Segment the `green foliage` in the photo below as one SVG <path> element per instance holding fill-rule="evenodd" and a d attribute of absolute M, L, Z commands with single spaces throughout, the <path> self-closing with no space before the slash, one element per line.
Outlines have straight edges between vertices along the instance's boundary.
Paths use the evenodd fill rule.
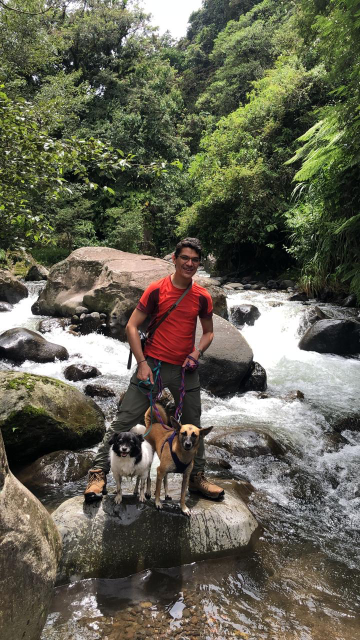
<path fill-rule="evenodd" d="M 302 26 L 307 25 L 310 19 L 314 22 L 312 34 L 317 56 L 323 58 L 331 91 L 327 104 L 317 111 L 318 122 L 298 139 L 302 145 L 288 163 L 301 163 L 294 179 L 300 183 L 294 190 L 295 204 L 288 212 L 288 225 L 292 232 L 292 252 L 300 258 L 305 276 L 317 284 L 313 288 L 320 288 L 331 281 L 333 286 L 340 282 L 347 284 L 360 300 L 360 218 L 359 209 L 360 189 L 359 185 L 360 131 L 359 102 L 360 94 L 358 70 L 360 63 L 360 17 L 358 3 L 353 0 L 334 0 L 319 11 L 315 2 L 302 2 Z"/>
<path fill-rule="evenodd" d="M 238 265 L 251 254 L 258 260 L 261 253 L 268 264 L 269 249 L 281 248 L 284 241 L 284 228 L 282 215 L 285 209 L 286 198 L 290 196 L 293 171 L 284 166 L 289 147 L 294 143 L 299 129 L 288 127 L 289 122 L 296 123 L 300 129 L 302 120 L 306 119 L 311 97 L 321 82 L 321 68 L 307 73 L 296 57 L 287 59 L 280 59 L 275 67 L 260 80 L 255 82 L 247 104 L 220 120 L 215 131 L 202 140 L 202 151 L 194 160 L 190 168 L 190 174 L 197 186 L 198 198 L 194 205 L 183 212 L 180 218 L 180 232 L 184 234 L 198 234 L 203 240 L 207 248 L 225 264 Z M 279 258 L 277 250 L 273 256 Z"/>
<path fill-rule="evenodd" d="M 32 248 L 32 255 L 35 260 L 39 263 L 47 267 L 50 267 L 59 262 L 65 259 L 69 254 L 69 252 L 66 248 L 53 245 L 47 245 L 49 246 L 36 247 Z"/>
<path fill-rule="evenodd" d="M 212 74 L 211 81 L 206 89 L 197 100 L 196 109 L 202 109 L 218 116 L 226 115 L 237 108 L 246 101 L 246 96 L 251 87 L 251 82 L 261 78 L 280 53 L 285 53 L 289 46 L 284 37 L 274 37 L 285 19 L 289 21 L 289 3 L 279 3 L 273 0 L 265 0 L 255 6 L 237 21 L 230 21 L 216 38 L 212 52 L 209 57 L 210 63 L 215 70 Z"/>

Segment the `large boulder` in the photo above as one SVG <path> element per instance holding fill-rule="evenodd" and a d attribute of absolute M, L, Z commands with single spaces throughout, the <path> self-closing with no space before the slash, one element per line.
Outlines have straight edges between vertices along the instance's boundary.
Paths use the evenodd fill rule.
<path fill-rule="evenodd" d="M 141 295 L 150 283 L 174 273 L 173 264 L 165 260 L 144 255 L 139 255 L 103 247 L 85 247 L 75 251 L 63 261 L 54 266 L 50 272 L 46 286 L 32 308 L 35 314 L 62 316 L 71 316 L 75 314 L 78 307 L 84 307 L 90 312 L 108 313 L 108 327 L 112 336 L 125 341 L 125 326 Z M 196 277 L 197 282 L 208 289 L 213 298 L 215 312 L 223 316 L 227 315 L 226 298 L 220 288 L 209 282 L 207 278 Z"/>
<path fill-rule="evenodd" d="M 60 537 L 52 519 L 44 507 L 9 471 L 3 441 L 0 432 L 0 637 L 4 640 L 38 640 L 46 620 L 53 593 L 53 587 L 56 575 L 57 565 L 61 551 Z"/>
<path fill-rule="evenodd" d="M 0 423 L 9 460 L 16 463 L 33 460 L 44 454 L 64 448 L 75 449 L 93 445 L 100 441 L 105 433 L 104 418 L 102 411 L 94 402 L 72 386 L 52 378 L 19 372 L 0 372 Z"/>
<path fill-rule="evenodd" d="M 0 300 L 7 302 L 11 304 L 15 304 L 24 298 L 28 297 L 28 291 L 25 285 L 22 283 L 8 271 L 4 270 L 0 270 Z"/>
<path fill-rule="evenodd" d="M 75 574 L 79 579 L 92 578 L 119 578 L 148 568 L 176 566 L 223 555 L 236 554 L 242 549 L 248 546 L 258 526 L 255 519 L 237 493 L 236 482 L 219 481 L 226 491 L 225 501 L 219 503 L 205 500 L 198 497 L 187 497 L 187 502 L 193 513 L 189 519 L 182 515 L 178 504 L 165 503 L 161 512 L 157 511 L 153 502 L 140 503 L 132 496 L 125 495 L 121 505 L 114 505 L 114 495 L 109 495 L 103 499 L 101 504 L 87 505 L 81 496 L 67 500 L 53 514 L 53 518 L 62 536 L 63 552 L 59 570 L 58 581 L 67 581 Z M 179 499 L 181 480 L 177 478 L 177 495 L 170 491 L 174 498 Z"/>
<path fill-rule="evenodd" d="M 41 363 L 53 362 L 57 359 L 62 360 L 68 359 L 69 355 L 65 347 L 47 341 L 43 336 L 31 330 L 24 328 L 14 328 L 3 332 L 0 336 L 0 358 L 4 358 L 19 363 L 29 360 Z"/>
<path fill-rule="evenodd" d="M 241 391 L 241 384 L 251 368 L 253 360 L 253 352 L 245 339 L 241 334 L 230 322 L 214 314 L 214 328 L 215 338 L 209 349 L 205 353 L 203 358 L 199 362 L 199 371 L 201 386 L 208 391 L 219 396 L 224 396 Z M 196 339 L 196 344 L 198 344 L 202 333 L 200 322 L 198 324 Z"/>
<path fill-rule="evenodd" d="M 354 320 L 346 319 L 324 319 L 318 321 L 306 331 L 299 343 L 299 348 L 308 351 L 315 351 L 319 353 L 330 353 L 338 355 L 354 355 L 360 353 L 360 323 Z"/>

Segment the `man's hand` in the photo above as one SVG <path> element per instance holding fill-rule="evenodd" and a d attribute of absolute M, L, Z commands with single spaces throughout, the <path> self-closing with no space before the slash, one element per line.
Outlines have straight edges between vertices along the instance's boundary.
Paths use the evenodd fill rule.
<path fill-rule="evenodd" d="M 142 361 L 138 366 L 137 373 L 137 378 L 141 381 L 145 381 L 149 379 L 150 379 L 151 384 L 154 384 L 153 373 L 151 369 L 146 361 Z"/>
<path fill-rule="evenodd" d="M 182 365 L 182 368 L 185 368 L 188 364 L 188 369 L 191 369 L 196 367 L 195 363 L 187 356 Z M 197 361 L 198 361 L 199 356 L 199 352 L 196 348 L 191 354 L 188 354 Z"/>

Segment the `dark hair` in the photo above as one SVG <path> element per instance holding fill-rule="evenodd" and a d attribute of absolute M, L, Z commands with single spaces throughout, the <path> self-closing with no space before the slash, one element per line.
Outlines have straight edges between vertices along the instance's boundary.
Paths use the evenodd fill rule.
<path fill-rule="evenodd" d="M 198 253 L 199 257 L 200 258 L 201 258 L 202 248 L 200 241 L 196 238 L 192 238 L 188 237 L 183 239 L 176 245 L 175 252 L 174 251 L 176 259 L 180 254 L 183 248 L 187 247 L 192 249 Z"/>

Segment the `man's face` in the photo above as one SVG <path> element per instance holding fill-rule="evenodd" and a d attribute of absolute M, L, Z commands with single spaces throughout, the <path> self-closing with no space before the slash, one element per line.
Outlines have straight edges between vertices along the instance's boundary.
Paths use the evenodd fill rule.
<path fill-rule="evenodd" d="M 188 247 L 185 247 L 181 249 L 179 256 L 176 259 L 174 253 L 172 257 L 175 265 L 175 270 L 177 274 L 183 278 L 190 280 L 195 274 L 198 268 L 200 260 L 198 253 L 194 250 Z"/>

